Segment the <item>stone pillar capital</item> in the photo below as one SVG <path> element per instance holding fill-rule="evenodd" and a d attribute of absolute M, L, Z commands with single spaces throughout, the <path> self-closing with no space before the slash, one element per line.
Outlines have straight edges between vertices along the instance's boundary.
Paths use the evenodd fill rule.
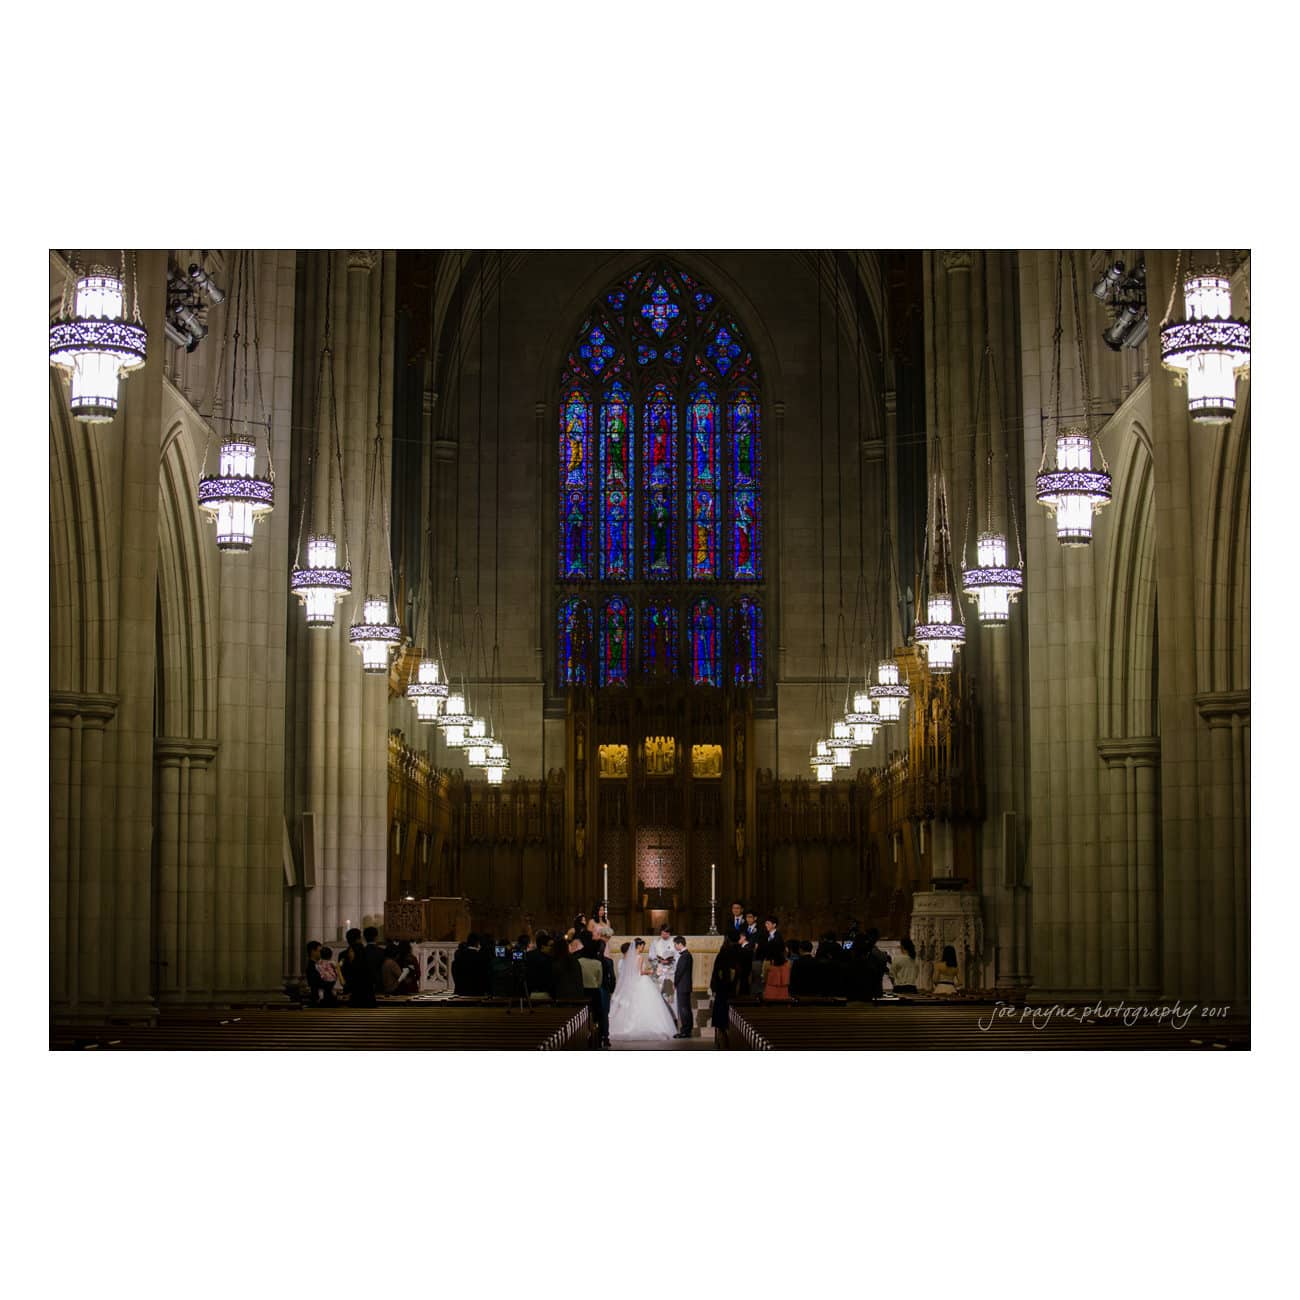
<path fill-rule="evenodd" d="M 1231 726 L 1234 720 L 1244 719 L 1248 720 L 1250 715 L 1250 690 L 1236 691 L 1209 692 L 1196 695 L 1195 700 L 1200 716 L 1213 728 Z"/>
<path fill-rule="evenodd" d="M 354 249 L 348 251 L 347 258 L 348 270 L 373 271 L 378 261 L 378 250 L 360 250 Z"/>
<path fill-rule="evenodd" d="M 154 741 L 154 751 L 155 759 L 165 764 L 178 764 L 183 760 L 188 759 L 192 765 L 205 767 L 210 765 L 219 748 L 219 742 L 211 740 L 171 737 L 156 737 Z"/>
<path fill-rule="evenodd" d="M 115 717 L 120 700 L 118 696 L 97 693 L 50 691 L 50 713 L 52 719 L 65 720 L 80 718 L 83 725 L 96 729 L 102 729 Z"/>
<path fill-rule="evenodd" d="M 1099 756 L 1108 767 L 1131 765 L 1136 766 L 1155 766 L 1159 762 L 1161 754 L 1161 742 L 1159 736 L 1142 736 L 1100 741 L 1097 746 Z"/>
<path fill-rule="evenodd" d="M 949 250 L 942 253 L 943 266 L 950 275 L 961 272 L 968 272 L 972 269 L 973 261 L 973 252 L 969 250 Z"/>
<path fill-rule="evenodd" d="M 434 439 L 432 443 L 433 456 L 436 462 L 449 463 L 456 461 L 458 454 L 458 442 L 453 439 Z"/>

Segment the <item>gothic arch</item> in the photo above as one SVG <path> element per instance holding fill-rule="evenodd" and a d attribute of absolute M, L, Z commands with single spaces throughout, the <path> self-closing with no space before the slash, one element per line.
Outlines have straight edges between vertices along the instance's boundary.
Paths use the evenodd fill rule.
<path fill-rule="evenodd" d="M 157 720 L 158 735 L 170 738 L 215 739 L 216 709 L 216 661 L 211 599 L 206 556 L 212 543 L 196 506 L 197 474 L 189 456 L 185 423 L 178 420 L 164 437 L 160 468 L 158 588 L 163 650 L 157 669 L 162 678 L 163 716 Z"/>
<path fill-rule="evenodd" d="M 1248 388 L 1233 421 L 1223 431 L 1217 443 L 1211 479 L 1213 493 L 1209 525 L 1205 535 L 1205 573 L 1210 576 L 1205 613 L 1207 629 L 1198 678 L 1201 692 L 1248 691 L 1250 683 L 1250 405 Z"/>
<path fill-rule="evenodd" d="M 105 490 L 98 434 L 71 420 L 62 380 L 52 372 L 50 376 L 50 563 L 51 571 L 50 690 L 112 694 L 116 683 L 115 606 L 109 563 Z"/>
<path fill-rule="evenodd" d="M 1154 475 L 1149 436 L 1143 424 L 1133 421 L 1114 477 L 1116 506 L 1111 536 L 1100 673 L 1101 697 L 1100 737 L 1105 740 L 1156 736 L 1159 732 L 1156 680 L 1156 590 L 1154 512 Z"/>

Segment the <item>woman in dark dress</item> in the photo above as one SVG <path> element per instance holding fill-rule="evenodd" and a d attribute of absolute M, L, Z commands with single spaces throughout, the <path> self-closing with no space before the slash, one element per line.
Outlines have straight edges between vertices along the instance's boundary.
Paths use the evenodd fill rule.
<path fill-rule="evenodd" d="M 730 1045 L 730 1024 L 729 1011 L 730 1001 L 739 990 L 742 965 L 739 954 L 739 943 L 729 939 L 723 946 L 715 962 L 710 982 L 710 989 L 713 996 L 711 1023 L 715 1031 L 715 1048 L 728 1049 Z"/>

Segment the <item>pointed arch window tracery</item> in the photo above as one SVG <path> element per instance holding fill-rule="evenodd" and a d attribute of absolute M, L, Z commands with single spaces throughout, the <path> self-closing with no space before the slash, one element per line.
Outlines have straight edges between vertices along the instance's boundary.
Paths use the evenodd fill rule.
<path fill-rule="evenodd" d="M 634 671 L 646 677 L 683 676 L 697 685 L 763 687 L 765 654 L 763 639 L 764 527 L 760 379 L 752 352 L 736 319 L 708 286 L 667 261 L 656 260 L 613 284 L 592 306 L 563 368 L 560 393 L 556 652 L 559 686 L 626 683 Z M 574 645 L 593 633 L 597 644 L 592 668 L 574 656 Z"/>

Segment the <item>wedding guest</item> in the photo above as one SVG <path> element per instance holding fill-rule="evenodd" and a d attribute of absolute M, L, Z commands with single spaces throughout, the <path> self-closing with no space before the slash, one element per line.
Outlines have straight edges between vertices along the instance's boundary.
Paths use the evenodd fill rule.
<path fill-rule="evenodd" d="M 813 956 L 813 946 L 810 941 L 801 941 L 798 945 L 798 954 L 791 963 L 789 978 L 789 993 L 792 998 L 806 998 L 820 996 L 824 991 L 821 965 Z"/>
<path fill-rule="evenodd" d="M 581 970 L 576 954 L 581 948 L 581 942 L 575 939 L 567 942 L 561 939 L 556 941 L 552 955 L 552 981 L 555 1000 L 582 1001 L 585 997 Z"/>
<path fill-rule="evenodd" d="M 319 941 L 310 941 L 307 946 L 304 974 L 307 986 L 309 1004 L 315 1005 L 321 1001 L 321 982 L 316 963 L 321 959 L 321 945 Z"/>
<path fill-rule="evenodd" d="M 730 1003 L 739 990 L 743 964 L 740 959 L 740 943 L 728 937 L 724 942 L 714 966 L 710 982 L 710 988 L 713 998 L 710 1020 L 715 1032 L 715 1048 L 725 1050 L 730 1048 Z"/>
<path fill-rule="evenodd" d="M 751 941 L 747 930 L 742 930 L 738 937 L 736 958 L 738 975 L 736 996 L 752 996 L 753 967 L 757 948 Z"/>
<path fill-rule="evenodd" d="M 534 944 L 526 953 L 524 959 L 524 970 L 526 983 L 529 991 L 530 1001 L 551 1001 L 554 996 L 554 984 L 553 965 L 550 952 L 551 938 L 547 931 L 539 930 L 536 935 Z"/>
<path fill-rule="evenodd" d="M 316 964 L 316 971 L 321 990 L 320 1005 L 331 1006 L 337 1005 L 336 991 L 340 982 L 338 967 L 333 959 L 333 952 L 331 947 L 319 947 L 319 958 Z"/>
<path fill-rule="evenodd" d="M 480 936 L 472 931 L 457 949 L 453 957 L 451 969 L 454 993 L 458 996 L 483 996 L 486 992 L 483 977 L 483 969 L 480 959 Z"/>
<path fill-rule="evenodd" d="M 597 948 L 597 941 L 590 938 L 585 944 L 579 944 L 577 954 L 584 995 L 588 1001 L 590 1013 L 590 1023 L 588 1047 L 599 1050 L 602 1039 L 608 1039 L 608 1024 L 606 1020 L 602 1026 L 602 983 L 604 974 Z"/>
<path fill-rule="evenodd" d="M 940 962 L 935 964 L 933 972 L 933 993 L 939 995 L 950 995 L 958 991 L 959 983 L 956 952 L 954 946 L 948 944 L 943 950 Z"/>
<path fill-rule="evenodd" d="M 762 997 L 764 1002 L 790 1000 L 789 982 L 790 978 L 790 965 L 786 959 L 784 945 L 779 947 L 774 946 L 768 950 L 772 955 L 764 963 L 765 970 Z"/>
<path fill-rule="evenodd" d="M 723 934 L 724 940 L 736 941 L 745 929 L 745 920 L 743 910 L 743 905 L 738 899 L 731 903 L 731 913 L 724 925 Z"/>
<path fill-rule="evenodd" d="M 378 943 L 379 931 L 375 926 L 367 926 L 363 932 L 365 943 L 363 953 L 370 976 L 371 988 L 377 991 L 382 988 L 382 968 L 387 955 L 384 948 Z"/>
<path fill-rule="evenodd" d="M 390 943 L 385 950 L 385 954 L 380 973 L 380 990 L 386 997 L 395 995 L 402 977 L 402 968 L 397 959 L 397 943 Z"/>
<path fill-rule="evenodd" d="M 879 931 L 873 928 L 868 930 L 860 942 L 864 949 L 863 991 L 865 1000 L 874 1000 L 883 996 L 883 978 L 890 965 L 889 955 L 877 946 Z"/>
<path fill-rule="evenodd" d="M 914 942 L 908 937 L 903 937 L 900 942 L 903 954 L 891 962 L 890 973 L 895 993 L 917 993 L 918 966 Z"/>
<path fill-rule="evenodd" d="M 609 921 L 607 909 L 602 902 L 595 910 L 593 918 L 589 925 L 590 930 L 594 938 L 608 945 L 614 936 L 614 931 Z"/>
<path fill-rule="evenodd" d="M 340 971 L 351 1006 L 372 1008 L 376 1006 L 374 985 L 362 942 L 362 931 L 353 927 L 347 931 L 346 937 L 348 946 L 343 955 Z"/>

